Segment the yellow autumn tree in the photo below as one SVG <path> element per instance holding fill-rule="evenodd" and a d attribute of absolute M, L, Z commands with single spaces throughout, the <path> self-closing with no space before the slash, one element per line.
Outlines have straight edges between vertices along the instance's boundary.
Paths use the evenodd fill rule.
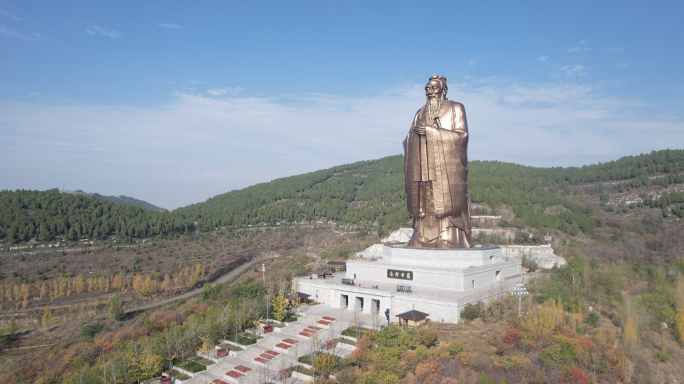
<path fill-rule="evenodd" d="M 45 299 L 47 296 L 47 285 L 45 281 L 43 281 L 39 289 L 41 299 Z"/>
<path fill-rule="evenodd" d="M 54 280 L 52 281 L 52 285 L 51 294 L 53 299 L 58 298 L 59 296 L 59 282 L 58 280 Z"/>
<path fill-rule="evenodd" d="M 157 289 L 156 288 L 156 283 L 157 283 L 155 279 L 152 279 L 150 275 L 148 275 L 145 280 L 144 285 L 144 291 L 143 295 L 146 295 L 155 294 Z"/>
<path fill-rule="evenodd" d="M 175 275 L 173 279 L 173 284 L 175 288 L 177 288 L 181 286 L 181 283 L 179 275 Z"/>
<path fill-rule="evenodd" d="M 94 292 L 96 289 L 96 281 L 92 276 L 87 279 L 88 287 L 88 292 Z"/>
<path fill-rule="evenodd" d="M 526 319 L 526 324 L 532 333 L 539 335 L 547 334 L 556 326 L 563 323 L 563 306 L 560 297 L 557 302 L 552 298 L 544 303 L 537 309 L 529 313 Z"/>
<path fill-rule="evenodd" d="M 163 292 L 170 288 L 171 282 L 170 278 L 168 274 L 166 274 L 160 286 L 160 291 Z"/>
<path fill-rule="evenodd" d="M 630 350 L 635 344 L 637 340 L 637 330 L 632 316 L 628 316 L 628 317 L 622 332 L 622 340 L 623 344 L 627 350 Z"/>
<path fill-rule="evenodd" d="M 134 290 L 141 294 L 144 289 L 144 282 L 143 278 L 140 274 L 136 274 L 133 278 L 133 285 L 132 285 Z"/>
<path fill-rule="evenodd" d="M 59 281 L 58 290 L 59 288 L 59 297 L 62 297 L 66 295 L 67 286 L 67 282 L 65 278 L 60 278 Z"/>
<path fill-rule="evenodd" d="M 53 324 L 54 320 L 54 316 L 52 312 L 49 307 L 45 307 L 44 313 L 41 319 L 41 323 L 42 327 L 46 328 L 51 326 Z"/>
<path fill-rule="evenodd" d="M 85 282 L 81 275 L 79 273 L 74 279 L 72 283 L 73 289 L 77 294 L 83 293 L 85 289 Z"/>
<path fill-rule="evenodd" d="M 21 290 L 19 285 L 18 284 L 14 284 L 13 288 L 13 292 L 14 300 L 19 300 L 21 297 Z"/>
<path fill-rule="evenodd" d="M 112 280 L 112 288 L 120 290 L 123 286 L 122 280 L 120 276 L 121 275 L 115 275 L 113 279 Z"/>
<path fill-rule="evenodd" d="M 29 290 L 28 286 L 24 283 L 22 283 L 21 288 L 21 295 L 24 301 L 28 299 L 29 295 Z"/>

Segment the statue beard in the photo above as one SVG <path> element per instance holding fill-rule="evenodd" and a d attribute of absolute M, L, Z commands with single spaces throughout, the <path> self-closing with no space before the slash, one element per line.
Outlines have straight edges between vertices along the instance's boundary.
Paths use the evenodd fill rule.
<path fill-rule="evenodd" d="M 444 100 L 444 97 L 438 95 L 432 98 L 428 97 L 426 105 L 427 107 L 427 123 L 432 124 L 439 114 L 439 111 Z"/>

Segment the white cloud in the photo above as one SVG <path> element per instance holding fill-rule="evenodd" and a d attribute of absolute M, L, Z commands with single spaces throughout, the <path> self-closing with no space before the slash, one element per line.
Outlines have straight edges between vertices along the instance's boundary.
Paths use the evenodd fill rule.
<path fill-rule="evenodd" d="M 207 81 L 201 80 L 197 81 L 193 80 L 188 80 L 187 82 L 194 85 L 201 84 L 209 84 L 209 82 Z"/>
<path fill-rule="evenodd" d="M 105 27 L 101 27 L 94 24 L 89 28 L 85 28 L 85 32 L 91 35 L 101 34 L 102 35 L 108 37 L 117 39 L 123 36 L 123 34 L 115 30 L 110 29 Z"/>
<path fill-rule="evenodd" d="M 182 28 L 182 26 L 181 25 L 173 24 L 159 24 L 157 25 L 163 28 L 174 29 Z"/>
<path fill-rule="evenodd" d="M 21 19 L 13 14 L 9 12 L 5 11 L 1 9 L 0 10 L 0 15 L 6 16 L 15 20 L 16 21 L 21 21 Z"/>
<path fill-rule="evenodd" d="M 608 53 L 615 53 L 623 51 L 623 48 L 614 47 L 610 46 L 609 46 L 604 50 Z"/>
<path fill-rule="evenodd" d="M 568 65 L 561 67 L 560 66 L 560 70 L 564 72 L 568 77 L 579 76 L 584 76 L 588 74 L 582 70 L 586 69 L 585 68 L 584 66 L 577 64 L 573 64 L 575 65 Z"/>
<path fill-rule="evenodd" d="M 476 60 L 471 60 L 468 64 L 468 66 L 474 66 L 476 64 Z"/>
<path fill-rule="evenodd" d="M 157 107 L 139 107 L 39 101 L 35 103 L 0 100 L 0 189 L 32 188 L 45 189 L 66 183 L 80 189 L 115 195 L 126 194 L 169 208 L 194 203 L 223 192 L 280 177 L 308 172 L 344 163 L 402 153 L 401 145 L 414 113 L 424 102 L 423 84 L 392 88 L 377 96 L 355 98 L 316 94 L 307 94 L 276 98 L 263 98 L 230 96 L 220 99 L 175 91 L 173 102 Z M 457 80 L 450 83 L 449 98 L 465 103 L 471 138 L 468 158 L 506 161 L 538 166 L 582 165 L 665 148 L 684 142 L 684 117 L 677 109 L 663 110 L 639 101 L 603 96 L 600 86 L 571 82 L 520 84 L 494 79 L 478 79 L 471 81 Z"/>
<path fill-rule="evenodd" d="M 219 96 L 228 93 L 235 95 L 244 89 L 242 87 L 238 87 L 234 88 L 227 87 L 225 88 L 214 88 L 207 90 L 207 94 L 208 93 L 214 96 Z"/>
<path fill-rule="evenodd" d="M 547 61 L 549 57 L 547 56 L 542 56 L 538 58 L 539 61 L 543 61 L 543 62 Z"/>
<path fill-rule="evenodd" d="M 30 40 L 32 38 L 24 34 L 2 26 L 0 26 L 0 33 L 4 34 L 5 35 L 14 37 L 26 40 Z"/>

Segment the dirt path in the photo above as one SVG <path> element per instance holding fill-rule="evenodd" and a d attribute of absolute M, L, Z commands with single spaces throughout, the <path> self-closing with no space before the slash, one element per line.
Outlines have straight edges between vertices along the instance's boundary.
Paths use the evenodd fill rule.
<path fill-rule="evenodd" d="M 199 288 L 192 291 L 158 302 L 151 303 L 146 305 L 133 308 L 126 310 L 127 313 L 140 311 L 156 307 L 165 305 L 176 301 L 188 298 L 194 296 L 198 294 L 202 291 L 202 288 Z M 246 263 L 223 276 L 211 284 L 212 287 L 216 286 L 217 284 L 226 282 L 235 277 L 243 271 L 248 268 L 259 262 L 259 260 L 253 260 Z"/>

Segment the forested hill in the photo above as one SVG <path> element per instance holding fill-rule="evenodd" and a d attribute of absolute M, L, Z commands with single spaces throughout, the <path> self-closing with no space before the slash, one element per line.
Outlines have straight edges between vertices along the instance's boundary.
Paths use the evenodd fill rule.
<path fill-rule="evenodd" d="M 65 237 L 71 239 L 116 236 L 126 237 L 173 236 L 193 230 L 207 231 L 219 227 L 235 228 L 251 225 L 302 222 L 314 223 L 332 221 L 340 225 L 352 225 L 367 229 L 377 226 L 389 231 L 405 224 L 410 218 L 405 206 L 403 157 L 399 155 L 375 160 L 358 162 L 300 175 L 283 178 L 218 195 L 204 202 L 177 209 L 170 213 L 166 211 L 151 211 L 131 205 L 116 204 L 93 196 L 77 196 L 50 191 L 0 191 L 0 241 L 7 243 L 30 240 L 51 240 Z M 591 193 L 604 194 L 606 182 L 618 182 L 617 191 L 653 184 L 666 185 L 684 182 L 684 150 L 664 150 L 644 155 L 625 157 L 611 162 L 580 167 L 538 168 L 494 161 L 470 161 L 469 181 L 472 201 L 495 209 L 504 205 L 511 208 L 515 216 L 515 225 L 543 229 L 556 229 L 573 234 L 578 232 L 593 233 L 597 223 L 596 208 L 576 197 L 577 185 L 591 183 Z M 684 193 L 671 193 L 655 199 L 647 198 L 638 204 L 684 216 Z M 556 206 L 560 209 L 546 209 Z"/>
<path fill-rule="evenodd" d="M 107 196 L 101 195 L 97 193 L 93 193 L 92 196 L 113 202 L 137 206 L 148 210 L 155 211 L 159 211 L 163 209 L 163 208 L 156 206 L 145 201 L 122 195 L 118 196 Z"/>
<path fill-rule="evenodd" d="M 219 195 L 206 201 L 175 210 L 184 220 L 197 220 L 200 230 L 207 230 L 222 226 L 241 226 L 263 224 L 273 225 L 277 222 L 312 222 L 332 220 L 340 224 L 350 224 L 370 228 L 374 223 L 392 229 L 404 224 L 410 217 L 405 207 L 403 156 L 397 155 L 376 160 L 359 162 L 301 175 L 284 178 Z M 592 233 L 596 224 L 589 208 L 571 199 L 571 187 L 579 184 L 624 181 L 626 187 L 637 187 L 646 183 L 684 183 L 684 150 L 664 150 L 636 156 L 624 157 L 615 161 L 580 167 L 538 168 L 494 161 L 471 161 L 469 176 L 472 201 L 494 207 L 505 205 L 511 207 L 523 224 L 536 228 L 550 228 L 573 232 L 580 230 Z M 568 208 L 558 215 L 544 213 L 545 208 L 564 203 Z M 669 176 L 652 181 L 647 178 L 653 175 Z M 677 203 L 676 199 L 668 203 Z"/>
<path fill-rule="evenodd" d="M 9 243 L 31 239 L 48 241 L 64 238 L 74 241 L 83 237 L 94 239 L 98 239 L 114 235 L 122 237 L 145 237 L 161 234 L 182 233 L 192 228 L 192 222 L 182 221 L 179 216 L 175 216 L 165 211 L 151 211 L 132 205 L 119 204 L 91 196 L 60 193 L 56 190 L 42 191 L 29 191 L 25 190 L 9 191 L 0 191 L 0 240 Z"/>

